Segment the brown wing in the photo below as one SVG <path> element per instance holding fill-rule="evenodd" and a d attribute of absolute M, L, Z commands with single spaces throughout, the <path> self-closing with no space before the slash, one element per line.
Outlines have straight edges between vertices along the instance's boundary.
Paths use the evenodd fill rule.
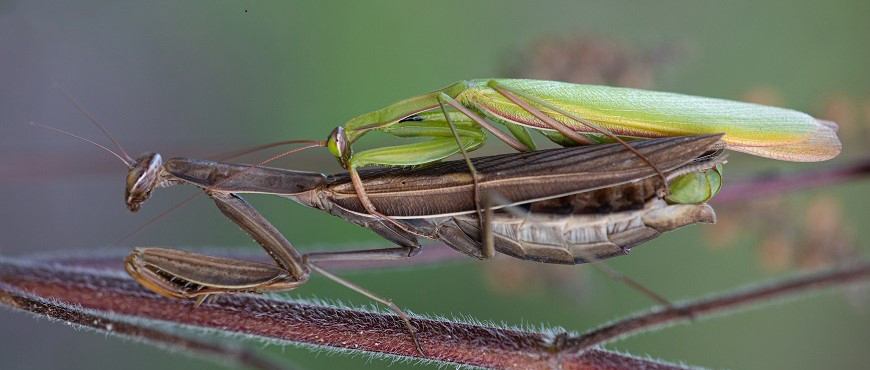
<path fill-rule="evenodd" d="M 650 166 L 620 144 L 608 144 L 555 149 L 473 158 L 472 162 L 480 175 L 482 192 L 494 192 L 510 203 L 519 203 L 567 195 L 637 181 L 657 174 Z M 362 170 L 360 174 L 367 194 L 379 212 L 396 217 L 422 217 L 475 211 L 472 179 L 464 160 L 440 162 L 429 166 L 411 169 L 394 168 Z M 721 134 L 697 136 L 675 137 L 638 141 L 629 143 L 665 173 L 685 164 L 707 151 L 717 143 Z M 365 213 L 346 173 L 328 177 L 326 189 L 327 196 L 338 205 L 355 212 Z"/>

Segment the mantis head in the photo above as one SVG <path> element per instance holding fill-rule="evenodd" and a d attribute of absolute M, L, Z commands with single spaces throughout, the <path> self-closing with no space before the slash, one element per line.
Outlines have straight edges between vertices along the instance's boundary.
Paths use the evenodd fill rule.
<path fill-rule="evenodd" d="M 350 143 L 342 127 L 338 125 L 330 134 L 327 140 L 327 146 L 329 151 L 335 156 L 339 163 L 344 168 L 348 168 L 348 162 L 352 154 Z"/>
<path fill-rule="evenodd" d="M 162 171 L 162 157 L 157 153 L 145 153 L 135 160 L 130 167 L 126 180 L 125 200 L 128 208 L 131 212 L 135 212 L 139 210 L 141 203 L 148 199 L 158 180 Z"/>

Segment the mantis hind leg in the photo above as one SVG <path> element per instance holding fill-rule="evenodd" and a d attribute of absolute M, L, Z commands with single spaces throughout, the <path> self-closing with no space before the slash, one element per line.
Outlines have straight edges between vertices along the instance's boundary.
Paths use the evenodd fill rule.
<path fill-rule="evenodd" d="M 329 272 L 316 264 L 319 262 L 332 261 L 365 260 L 391 260 L 408 258 L 414 255 L 413 251 L 403 247 L 404 248 L 393 248 L 358 251 L 315 253 L 306 254 L 304 257 L 304 262 L 309 268 L 346 287 L 386 306 L 400 318 L 411 337 L 416 350 L 421 356 L 425 356 L 422 346 L 417 336 L 417 331 L 412 325 L 409 317 L 396 305 L 391 300 L 381 297 L 362 287 Z"/>

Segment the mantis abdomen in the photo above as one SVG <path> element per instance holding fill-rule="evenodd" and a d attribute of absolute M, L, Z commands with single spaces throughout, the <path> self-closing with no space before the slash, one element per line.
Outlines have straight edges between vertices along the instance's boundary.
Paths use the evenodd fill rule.
<path fill-rule="evenodd" d="M 503 213 L 495 215 L 491 220 L 495 251 L 517 258 L 547 263 L 568 264 L 578 264 L 627 254 L 632 247 L 655 238 L 668 231 L 695 223 L 715 223 L 716 214 L 708 204 L 693 205 L 683 204 L 668 205 L 664 200 L 656 198 L 645 203 L 641 209 L 599 214 L 584 214 L 558 215 L 530 213 L 522 217 Z M 464 216 L 456 218 L 456 223 L 467 235 L 480 235 L 477 218 Z"/>

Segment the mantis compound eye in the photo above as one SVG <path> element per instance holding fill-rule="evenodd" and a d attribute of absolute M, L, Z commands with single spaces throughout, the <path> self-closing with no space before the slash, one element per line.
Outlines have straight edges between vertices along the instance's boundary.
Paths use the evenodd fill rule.
<path fill-rule="evenodd" d="M 160 155 L 156 153 L 146 153 L 139 157 L 131 167 L 128 173 L 126 181 L 125 201 L 129 210 L 135 213 L 140 207 L 141 203 L 148 199 L 159 177 L 162 164 L 162 159 Z"/>
<path fill-rule="evenodd" d="M 346 168 L 348 160 L 349 160 L 352 153 L 346 136 L 342 127 L 338 125 L 330 134 L 327 140 L 327 145 L 328 149 L 337 159 L 342 167 Z"/>

